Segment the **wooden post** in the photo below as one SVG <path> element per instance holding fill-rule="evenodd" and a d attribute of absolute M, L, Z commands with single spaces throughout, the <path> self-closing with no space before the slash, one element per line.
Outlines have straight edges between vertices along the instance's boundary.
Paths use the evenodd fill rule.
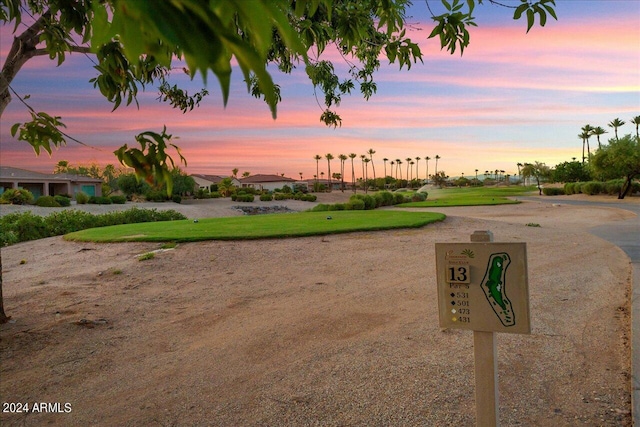
<path fill-rule="evenodd" d="M 474 347 L 475 381 L 476 425 L 479 427 L 499 427 L 499 408 L 497 350 L 495 332 L 474 331 Z M 475 231 L 471 236 L 471 242 L 493 242 L 493 234 L 489 231 Z"/>

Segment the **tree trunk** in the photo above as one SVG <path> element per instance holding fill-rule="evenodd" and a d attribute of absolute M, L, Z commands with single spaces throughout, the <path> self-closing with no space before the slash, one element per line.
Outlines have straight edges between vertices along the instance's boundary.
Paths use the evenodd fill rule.
<path fill-rule="evenodd" d="M 2 251 L 0 248 L 0 324 L 3 324 L 7 322 L 10 318 L 10 317 L 5 314 L 3 301 L 2 284 Z"/>
<path fill-rule="evenodd" d="M 625 182 L 621 188 L 621 190 L 620 190 L 617 198 L 621 200 L 625 198 L 624 197 L 630 193 L 632 186 L 632 176 L 627 176 Z"/>

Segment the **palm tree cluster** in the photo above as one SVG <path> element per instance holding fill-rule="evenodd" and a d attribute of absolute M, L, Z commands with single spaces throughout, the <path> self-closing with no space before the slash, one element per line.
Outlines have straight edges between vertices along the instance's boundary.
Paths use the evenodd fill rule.
<path fill-rule="evenodd" d="M 332 191 L 332 178 L 341 182 L 340 189 L 345 191 L 345 164 L 347 159 L 351 159 L 351 181 L 352 191 L 357 192 L 356 183 L 366 192 L 371 188 L 376 189 L 392 187 L 407 186 L 411 187 L 420 186 L 429 181 L 429 177 L 435 177 L 438 173 L 438 160 L 442 157 L 435 155 L 435 172 L 430 176 L 429 171 L 429 161 L 433 158 L 429 156 L 411 158 L 390 160 L 389 158 L 383 158 L 384 172 L 384 178 L 377 178 L 374 160 L 375 149 L 369 149 L 366 153 L 360 155 L 362 173 L 360 177 L 356 179 L 356 172 L 355 159 L 359 156 L 355 153 L 346 154 L 339 154 L 337 158 L 340 162 L 340 172 L 331 174 L 331 161 L 336 158 L 330 153 L 323 155 L 317 154 L 313 157 L 316 162 L 316 173 L 314 177 L 316 190 L 320 188 L 318 180 L 320 176 L 324 180 L 324 171 L 320 172 L 320 162 L 323 158 L 327 160 L 327 180 L 328 190 Z M 421 160 L 425 160 L 426 172 L 423 179 L 421 178 L 419 164 Z M 403 165 L 406 165 L 406 175 L 403 175 Z M 369 176 L 369 164 L 371 167 L 372 177 Z M 386 168 L 389 163 L 389 169 Z"/>
<path fill-rule="evenodd" d="M 582 163 L 584 164 L 586 159 L 591 159 L 591 154 L 589 142 L 590 137 L 595 135 L 598 143 L 598 148 L 601 148 L 600 136 L 608 132 L 600 126 L 594 127 L 589 124 L 587 124 L 581 128 L 581 133 L 577 135 L 582 142 Z M 616 141 L 619 140 L 618 135 L 618 128 L 622 127 L 626 122 L 618 118 L 616 118 L 607 124 L 609 127 L 614 129 L 614 133 Z M 640 121 L 640 116 L 635 116 L 630 121 L 630 123 L 634 124 L 636 129 L 636 136 L 640 137 L 639 133 Z M 587 156 L 585 156 L 585 145 L 587 152 Z"/>

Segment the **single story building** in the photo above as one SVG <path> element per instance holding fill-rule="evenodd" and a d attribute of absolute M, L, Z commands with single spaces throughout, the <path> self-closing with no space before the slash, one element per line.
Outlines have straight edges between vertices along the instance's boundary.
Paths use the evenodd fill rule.
<path fill-rule="evenodd" d="M 294 179 L 278 175 L 258 174 L 239 179 L 241 188 L 253 188 L 257 190 L 264 191 L 262 190 L 272 191 L 276 189 L 281 189 L 286 185 L 290 187 L 293 191 L 294 184 L 299 184 L 300 182 Z"/>
<path fill-rule="evenodd" d="M 102 196 L 102 180 L 85 176 L 66 174 L 47 174 L 16 168 L 4 166 L 0 166 L 0 194 L 4 193 L 7 189 L 25 189 L 31 192 L 36 199 L 41 196 L 64 194 L 69 195 L 75 198 L 75 194 L 81 191 L 90 196 Z"/>
<path fill-rule="evenodd" d="M 225 177 L 216 175 L 200 174 L 193 174 L 189 176 L 191 176 L 196 183 L 196 189 L 206 189 L 204 188 L 210 189 L 211 184 L 219 184 Z M 233 186 L 240 187 L 240 182 L 238 179 L 231 177 Z"/>

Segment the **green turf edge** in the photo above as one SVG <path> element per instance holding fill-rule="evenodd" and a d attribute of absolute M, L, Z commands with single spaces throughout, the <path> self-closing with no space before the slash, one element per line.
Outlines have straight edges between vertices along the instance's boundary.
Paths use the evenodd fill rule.
<path fill-rule="evenodd" d="M 377 225 L 365 225 L 361 224 L 347 229 L 304 231 L 281 233 L 274 232 L 257 235 L 245 235 L 237 233 L 226 235 L 213 236 L 209 235 L 187 237 L 165 236 L 129 236 L 108 238 L 94 236 L 95 232 L 102 234 L 107 231 L 138 226 L 144 228 L 146 224 L 153 224 L 157 225 L 160 223 L 129 224 L 83 230 L 65 235 L 64 239 L 70 241 L 108 243 L 131 242 L 160 242 L 171 241 L 180 243 L 213 240 L 251 240 L 281 238 L 305 237 L 369 231 L 379 231 L 395 229 L 410 229 L 421 228 L 431 223 L 443 221 L 447 216 L 440 213 L 429 213 L 427 218 L 409 223 L 375 226 Z M 331 212 L 318 212 L 316 216 L 342 215 L 340 212 L 356 212 L 354 211 L 335 211 Z M 229 217 L 227 218 L 213 218 L 202 220 L 208 222 L 233 218 L 258 218 L 256 217 Z M 192 224 L 192 220 L 170 221 L 173 223 L 182 222 L 186 224 Z M 370 211 L 356 211 L 360 212 L 372 212 Z M 273 214 L 277 216 L 286 214 Z"/>
<path fill-rule="evenodd" d="M 491 206 L 507 204 L 518 204 L 522 201 L 508 199 L 500 200 L 474 201 L 468 201 L 442 200 L 437 199 L 435 200 L 429 200 L 421 202 L 412 202 L 396 205 L 396 207 L 403 208 L 414 208 L 437 207 L 473 206 Z"/>

